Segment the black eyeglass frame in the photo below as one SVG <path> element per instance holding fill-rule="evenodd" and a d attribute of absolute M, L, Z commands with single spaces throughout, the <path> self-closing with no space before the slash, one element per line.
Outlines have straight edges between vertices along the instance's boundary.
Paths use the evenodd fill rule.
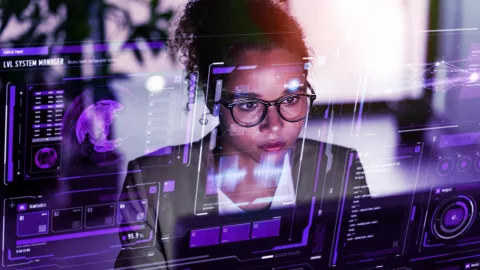
<path fill-rule="evenodd" d="M 217 102 L 225 106 L 230 112 L 235 123 L 242 127 L 248 128 L 256 126 L 260 124 L 264 121 L 267 114 L 270 106 L 276 106 L 278 113 L 282 119 L 288 122 L 293 123 L 301 121 L 305 119 L 308 115 L 313 105 L 313 103 L 316 98 L 316 94 L 314 90 L 308 81 L 306 81 L 306 87 L 311 90 L 312 94 L 294 94 L 288 95 L 274 101 L 270 102 L 258 99 L 245 99 L 229 103 L 221 99 Z M 251 102 L 255 101 L 264 104 L 266 108 L 263 113 L 258 123 L 251 125 L 247 125 L 241 124 L 236 120 L 233 112 L 233 108 L 238 104 L 244 103 L 249 101 Z M 297 120 L 292 121 L 292 120 L 285 119 L 280 110 L 280 106 L 282 102 L 289 98 L 298 96 L 305 96 L 310 98 L 310 105 L 309 109 L 305 115 L 301 118 Z"/>

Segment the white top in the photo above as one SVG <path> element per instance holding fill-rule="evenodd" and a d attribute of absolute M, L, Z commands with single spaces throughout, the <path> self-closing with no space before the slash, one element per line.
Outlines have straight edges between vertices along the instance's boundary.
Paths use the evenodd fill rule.
<path fill-rule="evenodd" d="M 272 202 L 270 208 L 271 209 L 278 209 L 295 206 L 295 193 L 290 163 L 288 154 L 285 154 L 284 161 L 279 181 L 275 192 L 273 197 L 258 198 L 251 204 L 260 203 Z M 219 189 L 217 189 L 218 196 L 219 210 L 220 215 L 229 214 L 234 214 L 247 213 L 242 209 L 236 204 L 225 194 Z"/>

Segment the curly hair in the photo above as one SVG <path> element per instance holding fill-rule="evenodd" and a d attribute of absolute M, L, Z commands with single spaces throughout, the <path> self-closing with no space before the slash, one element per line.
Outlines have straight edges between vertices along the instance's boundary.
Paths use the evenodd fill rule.
<path fill-rule="evenodd" d="M 174 53 L 180 52 L 180 61 L 185 65 L 188 76 L 197 70 L 199 70 L 199 84 L 205 86 L 209 65 L 214 62 L 224 62 L 228 59 L 233 59 L 248 50 L 269 50 L 275 48 L 287 49 L 293 54 L 298 55 L 300 59 L 309 55 L 304 39 L 304 32 L 294 17 L 290 15 L 279 5 L 271 0 L 191 0 L 186 6 L 180 17 L 174 36 L 169 45 Z"/>

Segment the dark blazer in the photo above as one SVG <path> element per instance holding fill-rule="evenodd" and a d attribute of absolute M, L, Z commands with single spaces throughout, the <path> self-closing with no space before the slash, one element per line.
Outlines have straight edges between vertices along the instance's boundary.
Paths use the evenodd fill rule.
<path fill-rule="evenodd" d="M 275 215 L 292 215 L 292 210 L 281 210 L 274 213 L 270 210 L 234 216 L 219 216 L 215 208 L 206 215 L 199 216 L 195 215 L 199 210 L 199 205 L 195 206 L 197 191 L 202 189 L 202 179 L 206 179 L 207 156 L 209 147 L 209 136 L 189 146 L 190 160 L 188 165 L 180 161 L 184 153 L 175 154 L 173 165 L 167 166 L 158 166 L 158 164 L 166 164 L 171 157 L 167 156 L 144 156 L 129 162 L 128 170 L 133 172 L 128 174 L 124 183 L 124 190 L 128 187 L 136 186 L 139 193 L 143 192 L 138 185 L 149 182 L 161 182 L 175 179 L 175 192 L 172 196 L 161 192 L 158 222 L 155 222 L 155 218 L 150 211 L 147 220 L 148 226 L 157 230 L 156 241 L 154 248 L 134 250 L 123 248 L 118 257 L 115 267 L 153 264 L 170 269 L 171 261 L 187 257 L 193 257 L 197 254 L 188 247 L 189 231 L 194 228 L 205 228 L 211 226 L 253 220 L 258 220 Z M 296 209 L 294 213 L 296 226 L 302 231 L 309 217 L 311 207 L 321 205 L 324 218 L 335 219 L 341 192 L 346 174 L 347 164 L 352 157 L 356 160 L 357 156 L 354 150 L 331 144 L 324 143 L 307 139 L 298 139 L 292 153 L 292 175 L 294 180 L 299 179 L 296 188 Z M 261 241 L 251 247 L 258 248 L 266 241 Z M 242 249 L 248 249 L 248 244 L 242 244 Z M 182 146 L 177 148 L 182 150 L 186 148 Z M 352 169 L 350 175 L 354 173 Z M 149 210 L 153 210 L 150 205 Z"/>

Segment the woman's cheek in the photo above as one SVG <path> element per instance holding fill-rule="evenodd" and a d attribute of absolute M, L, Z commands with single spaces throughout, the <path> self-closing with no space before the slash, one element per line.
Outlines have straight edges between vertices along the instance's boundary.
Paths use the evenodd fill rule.
<path fill-rule="evenodd" d="M 257 147 L 257 140 L 261 139 L 262 134 L 261 133 L 256 127 L 251 127 L 253 128 L 245 128 L 244 135 L 245 133 L 244 139 L 244 143 L 245 147 L 251 150 L 255 150 Z"/>
<path fill-rule="evenodd" d="M 287 136 L 289 141 L 290 141 L 294 142 L 299 136 L 303 126 L 304 122 L 302 121 L 294 123 L 289 123 L 289 125 L 285 129 L 288 134 Z"/>

